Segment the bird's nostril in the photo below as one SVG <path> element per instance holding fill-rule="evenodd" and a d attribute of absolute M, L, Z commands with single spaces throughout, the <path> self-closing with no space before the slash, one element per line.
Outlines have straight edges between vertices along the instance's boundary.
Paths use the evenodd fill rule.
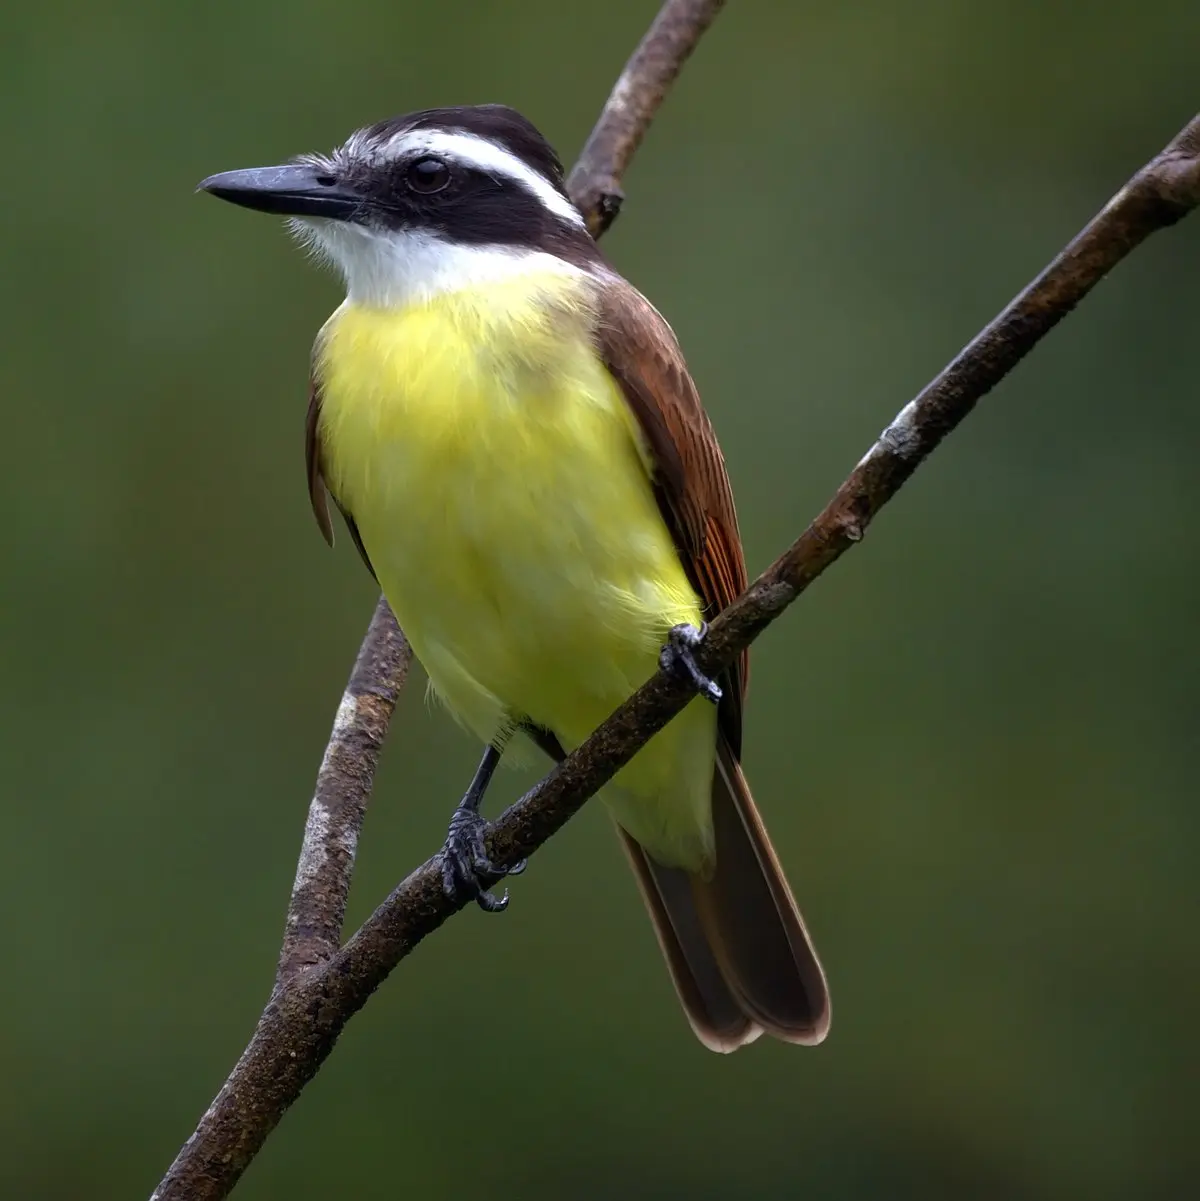
<path fill-rule="evenodd" d="M 315 180 L 318 185 L 325 187 L 330 187 L 335 185 L 337 181 L 335 176 L 329 173 L 317 174 Z"/>

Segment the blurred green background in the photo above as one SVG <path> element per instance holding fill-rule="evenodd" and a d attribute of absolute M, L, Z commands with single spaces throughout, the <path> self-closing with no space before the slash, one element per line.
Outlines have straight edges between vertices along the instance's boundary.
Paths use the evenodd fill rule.
<path fill-rule="evenodd" d="M 517 1197 L 595 1199 L 1178 1198 L 1195 1187 L 1199 1037 L 1196 609 L 1200 600 L 1197 339 L 1200 218 L 1140 249 L 953 437 L 848 557 L 757 645 L 746 764 L 829 970 L 837 1014 L 829 1043 L 810 1053 L 764 1042 L 730 1059 L 704 1053 L 686 1030 L 605 814 L 591 807 L 537 858 L 503 920 L 468 910 L 402 966 L 362 1014 L 240 1185 L 240 1199 Z M 340 291 L 293 250 L 278 224 L 192 194 L 202 175 L 332 146 L 354 127 L 411 107 L 501 99 L 524 109 L 571 160 L 654 7 L 653 0 L 586 5 L 537 0 L 255 0 L 101 5 L 48 0 L 0 16 L 4 473 L 0 893 L 6 955 L 0 1001 L 0 1194 L 17 1200 L 145 1197 L 231 1067 L 267 994 L 314 771 L 375 591 L 346 539 L 329 554 L 309 514 L 301 460 L 307 349 Z M 752 571 L 764 566 L 816 511 L 888 419 L 1197 108 L 1193 0 L 849 2 L 732 0 L 681 79 L 637 159 L 609 252 L 677 328 L 728 454 Z M 428 713 L 416 672 L 400 706 L 364 838 L 350 916 L 360 920 L 402 874 L 437 847 L 478 750 L 442 713 Z M 529 782 L 508 774 L 494 804 Z"/>

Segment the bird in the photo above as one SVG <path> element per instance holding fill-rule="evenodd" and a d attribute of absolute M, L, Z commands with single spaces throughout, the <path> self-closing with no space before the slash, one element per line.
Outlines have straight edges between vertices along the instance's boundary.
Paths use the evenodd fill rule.
<path fill-rule="evenodd" d="M 505 874 L 486 855 L 482 797 L 503 754 L 564 757 L 662 665 L 688 675 L 697 694 L 599 793 L 618 830 L 685 1015 L 703 1046 L 728 1053 L 766 1034 L 789 1044 L 818 1045 L 829 1031 L 830 1003 L 825 974 L 740 766 L 747 654 L 711 680 L 694 663 L 709 621 L 745 589 L 748 576 L 725 460 L 675 335 L 664 317 L 604 256 L 567 191 L 561 159 L 531 121 L 506 105 L 486 104 L 421 110 L 362 127 L 331 153 L 307 153 L 275 166 L 221 172 L 197 189 L 246 208 L 284 217 L 299 242 L 343 277 L 346 298 L 322 326 L 313 345 L 305 442 L 308 490 L 317 525 L 332 546 L 331 500 L 428 674 L 431 691 L 485 747 L 479 767 L 451 819 L 441 862 L 445 890 L 493 911 L 507 906 L 487 885 Z"/>

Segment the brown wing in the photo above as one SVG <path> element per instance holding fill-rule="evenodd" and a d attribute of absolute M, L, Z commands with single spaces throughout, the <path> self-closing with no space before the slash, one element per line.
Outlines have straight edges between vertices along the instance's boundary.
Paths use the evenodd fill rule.
<path fill-rule="evenodd" d="M 658 312 L 630 284 L 617 280 L 605 287 L 601 300 L 596 334 L 599 353 L 620 386 L 643 431 L 655 468 L 653 480 L 659 504 L 689 578 L 704 602 L 706 617 L 711 619 L 745 590 L 747 577 L 733 498 L 721 450 L 672 330 Z M 748 656 L 744 652 L 723 679 L 724 695 L 719 711 L 722 730 L 735 756 L 740 755 L 743 700 L 748 673 Z"/>
<path fill-rule="evenodd" d="M 319 428 L 321 401 L 320 387 L 315 377 L 311 377 L 306 423 L 305 444 L 306 468 L 311 507 L 322 534 L 330 547 L 334 546 L 334 535 L 327 501 L 332 495 L 328 489 L 323 474 Z M 354 519 L 336 497 L 331 497 L 344 518 L 353 542 L 371 574 L 375 574 Z"/>

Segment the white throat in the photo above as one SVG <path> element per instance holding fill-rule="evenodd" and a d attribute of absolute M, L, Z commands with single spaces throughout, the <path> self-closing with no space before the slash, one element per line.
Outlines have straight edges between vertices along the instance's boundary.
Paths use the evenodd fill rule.
<path fill-rule="evenodd" d="M 290 223 L 296 235 L 320 257 L 329 260 L 343 276 L 349 302 L 370 307 L 401 308 L 426 302 L 436 296 L 534 272 L 550 272 L 563 275 L 580 275 L 581 269 L 547 252 L 496 245 L 471 245 L 446 241 L 427 231 L 382 231 L 344 222 L 297 219 Z"/>

